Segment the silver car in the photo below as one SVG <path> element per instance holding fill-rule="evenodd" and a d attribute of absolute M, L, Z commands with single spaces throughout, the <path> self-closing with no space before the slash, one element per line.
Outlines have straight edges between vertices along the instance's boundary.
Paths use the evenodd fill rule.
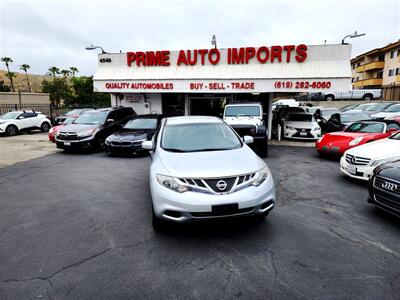
<path fill-rule="evenodd" d="M 244 136 L 242 140 L 232 128 L 220 119 L 215 117 L 194 116 L 166 118 L 162 120 L 159 130 L 154 136 L 152 141 L 145 141 L 142 145 L 144 149 L 150 150 L 152 161 L 150 168 L 150 185 L 153 207 L 153 225 L 156 230 L 162 229 L 168 221 L 181 222 L 237 216 L 254 215 L 263 218 L 273 209 L 275 202 L 275 189 L 273 180 L 270 170 L 263 160 L 256 155 L 246 144 L 254 142 L 251 136 Z"/>

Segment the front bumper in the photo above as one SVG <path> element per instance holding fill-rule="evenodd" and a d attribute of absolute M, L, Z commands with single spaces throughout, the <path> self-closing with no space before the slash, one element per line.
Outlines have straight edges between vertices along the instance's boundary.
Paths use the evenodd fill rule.
<path fill-rule="evenodd" d="M 321 139 L 321 131 L 313 131 L 307 130 L 305 131 L 293 130 L 285 128 L 284 131 L 284 137 L 286 138 L 302 140 L 313 140 L 311 141 L 318 140 L 320 137 Z"/>
<path fill-rule="evenodd" d="M 142 148 L 142 141 L 137 143 L 132 143 L 128 145 L 113 145 L 112 143 L 108 144 L 105 144 L 105 150 L 110 153 L 114 153 L 129 154 L 146 151 Z"/>
<path fill-rule="evenodd" d="M 345 156 L 342 156 L 340 160 L 340 171 L 344 174 L 350 177 L 361 180 L 368 181 L 372 175 L 373 171 L 376 168 L 367 165 L 362 166 L 358 165 L 351 165 L 346 161 Z"/>
<path fill-rule="evenodd" d="M 77 140 L 63 140 L 55 139 L 57 148 L 64 149 L 89 149 L 94 148 L 98 145 L 94 137 L 88 137 L 88 138 Z"/>
<path fill-rule="evenodd" d="M 181 193 L 173 191 L 159 184 L 153 176 L 150 181 L 150 185 L 154 211 L 157 217 L 167 220 L 181 223 L 190 221 L 240 216 L 257 215 L 265 213 L 273 209 L 275 202 L 275 188 L 272 176 L 270 176 L 259 186 L 250 186 L 241 190 L 227 194 L 220 195 L 189 191 Z M 238 204 L 238 209 L 225 214 L 218 214 L 214 213 L 212 207 L 218 205 L 227 205 L 230 204 Z M 176 213 L 171 215 L 171 211 Z"/>

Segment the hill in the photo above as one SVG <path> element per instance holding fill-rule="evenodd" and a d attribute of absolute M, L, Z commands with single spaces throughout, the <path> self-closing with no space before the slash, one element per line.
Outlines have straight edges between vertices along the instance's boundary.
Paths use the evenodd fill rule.
<path fill-rule="evenodd" d="M 41 92 L 42 90 L 42 82 L 45 78 L 46 80 L 53 78 L 50 76 L 29 74 L 28 72 L 28 76 L 30 83 L 32 92 Z M 16 77 L 13 78 L 14 86 L 15 90 L 18 91 L 24 92 L 28 92 L 28 86 L 25 73 L 16 72 L 15 71 Z M 3 70 L 0 70 L 0 81 L 4 81 L 6 85 L 10 86 L 10 81 L 6 75 L 7 71 Z"/>

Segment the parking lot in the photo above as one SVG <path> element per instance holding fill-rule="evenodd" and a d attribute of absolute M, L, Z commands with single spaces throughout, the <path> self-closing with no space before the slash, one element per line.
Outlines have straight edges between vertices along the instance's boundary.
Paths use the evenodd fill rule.
<path fill-rule="evenodd" d="M 83 154 L 57 153 L 17 164 L 0 169 L 0 266 L 0 294 L 2 299 L 103 299 L 210 298 L 230 299 L 234 298 L 295 299 L 397 299 L 400 291 L 400 231 L 398 219 L 375 209 L 366 203 L 367 191 L 365 184 L 348 180 L 340 174 L 338 162 L 320 159 L 313 148 L 271 146 L 270 156 L 267 160 L 277 185 L 277 205 L 266 220 L 237 219 L 221 222 L 209 222 L 173 227 L 165 234 L 154 233 L 151 223 L 151 202 L 148 184 L 149 157 L 133 158 L 108 157 L 105 153 Z"/>

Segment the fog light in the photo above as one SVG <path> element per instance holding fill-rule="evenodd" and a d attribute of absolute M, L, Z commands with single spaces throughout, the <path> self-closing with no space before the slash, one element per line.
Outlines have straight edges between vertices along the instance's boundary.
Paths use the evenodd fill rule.
<path fill-rule="evenodd" d="M 181 212 L 178 211 L 166 210 L 163 214 L 167 216 L 169 216 L 173 218 L 180 218 L 182 216 Z"/>

